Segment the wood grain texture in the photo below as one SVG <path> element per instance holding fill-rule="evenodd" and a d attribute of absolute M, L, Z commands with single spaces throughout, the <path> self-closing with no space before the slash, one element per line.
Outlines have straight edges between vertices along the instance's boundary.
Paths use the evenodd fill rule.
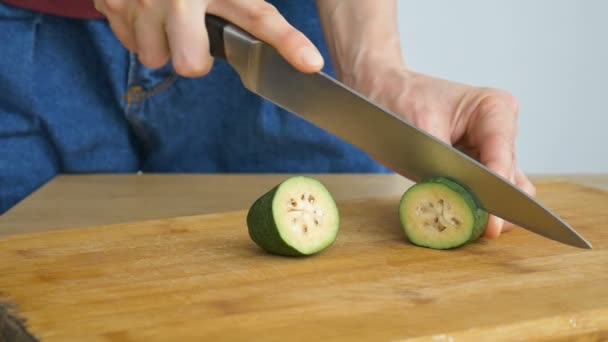
<path fill-rule="evenodd" d="M 60 175 L 0 217 L 0 236 L 47 231 L 67 228 L 132 222 L 191 215 L 197 215 L 246 209 L 258 196 L 290 175 L 286 174 L 151 174 L 135 175 L 113 174 L 95 174 L 91 175 Z M 338 200 L 357 200 L 389 196 L 398 196 L 414 183 L 398 175 L 370 174 L 310 174 L 328 184 Z M 569 174 L 565 175 L 532 175 L 533 182 L 554 181 L 566 181 L 608 190 L 608 174 Z"/>
<path fill-rule="evenodd" d="M 396 209 L 399 198 L 338 201 L 343 220 L 338 240 L 330 249 L 316 256 L 304 258 L 286 258 L 265 254 L 248 239 L 243 211 L 177 218 L 16 236 L 0 239 L 0 299 L 15 302 L 21 316 L 26 318 L 33 334 L 45 341 L 237 340 L 290 341 L 426 340 L 439 341 L 483 340 L 607 340 L 608 333 L 608 193 L 568 183 L 539 183 L 539 198 L 582 233 L 594 246 L 593 250 L 576 249 L 545 239 L 519 228 L 494 241 L 483 240 L 457 250 L 437 251 L 416 247 L 407 243 L 399 225 Z"/>
<path fill-rule="evenodd" d="M 100 175 L 96 174 L 59 176 L 0 217 L 0 236 L 46 231 L 85 226 L 104 225 L 192 215 L 197 215 L 248 209 L 254 200 L 269 189 L 291 175 L 278 174 L 184 175 L 167 174 L 125 175 Z M 413 183 L 403 177 L 394 175 L 358 174 L 310 174 L 331 187 L 337 199 L 341 200 L 373 198 L 387 196 L 399 196 Z"/>

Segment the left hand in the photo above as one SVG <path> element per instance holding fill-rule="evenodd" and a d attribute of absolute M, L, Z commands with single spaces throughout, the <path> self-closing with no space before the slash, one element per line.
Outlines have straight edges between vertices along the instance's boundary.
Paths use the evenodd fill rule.
<path fill-rule="evenodd" d="M 381 70 L 375 68 L 373 72 L 364 72 L 372 67 L 360 69 L 361 72 L 345 76 L 344 82 L 393 112 L 403 116 L 408 121 L 445 142 L 456 147 L 533 196 L 536 188 L 517 165 L 515 143 L 517 132 L 518 104 L 512 95 L 496 89 L 475 87 L 428 76 L 410 71 L 400 67 Z M 491 216 L 485 235 L 486 238 L 495 239 L 501 232 L 511 229 L 512 225 L 495 216 Z"/>

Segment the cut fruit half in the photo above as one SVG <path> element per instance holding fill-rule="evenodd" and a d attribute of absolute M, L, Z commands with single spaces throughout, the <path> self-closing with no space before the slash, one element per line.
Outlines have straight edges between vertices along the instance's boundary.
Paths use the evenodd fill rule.
<path fill-rule="evenodd" d="M 488 214 L 480 207 L 474 194 L 456 181 L 443 177 L 435 177 L 414 185 L 407 190 L 401 199 L 399 211 L 401 224 L 409 241 L 416 245 L 436 249 L 448 249 L 458 247 L 478 239 L 485 231 L 488 220 Z"/>
<path fill-rule="evenodd" d="M 250 237 L 256 244 L 269 253 L 287 256 L 301 256 L 315 254 L 329 247 L 336 240 L 339 229 L 340 220 L 337 206 L 332 196 L 326 187 L 317 179 L 301 176 L 297 176 L 288 178 L 256 200 L 251 207 L 247 216 L 247 223 Z"/>

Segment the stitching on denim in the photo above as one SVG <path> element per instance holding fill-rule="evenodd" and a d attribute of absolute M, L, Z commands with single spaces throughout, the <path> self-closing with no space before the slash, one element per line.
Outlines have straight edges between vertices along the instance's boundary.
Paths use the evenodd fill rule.
<path fill-rule="evenodd" d="M 171 73 L 168 77 L 153 87 L 147 90 L 140 88 L 142 89 L 138 96 L 133 101 L 144 101 L 160 93 L 168 88 L 175 83 L 178 77 L 175 73 Z"/>
<path fill-rule="evenodd" d="M 135 99 L 131 99 L 134 101 L 144 101 L 149 98 L 156 95 L 165 90 L 173 84 L 177 80 L 178 76 L 175 72 L 171 72 L 171 74 L 166 78 L 158 84 L 151 88 L 147 90 L 143 90 L 139 93 L 140 95 Z M 129 59 L 130 59 L 128 75 L 127 87 L 128 92 L 134 85 L 137 72 L 139 65 L 139 61 L 135 53 L 129 52 Z"/>
<path fill-rule="evenodd" d="M 156 95 L 170 87 L 173 83 L 174 84 L 178 77 L 176 73 L 172 73 L 160 83 L 155 86 L 149 90 L 143 92 L 143 100 L 144 100 Z"/>
<path fill-rule="evenodd" d="M 125 115 L 130 118 L 134 114 L 140 111 L 141 105 L 144 99 L 142 87 L 140 86 L 131 86 L 128 90 L 124 97 L 126 98 Z"/>
<path fill-rule="evenodd" d="M 132 102 L 142 102 L 160 93 L 168 88 L 175 83 L 178 78 L 178 74 L 172 73 L 168 77 L 152 88 L 148 90 L 143 89 L 143 87 L 129 84 L 126 96 L 124 96 L 126 100 L 125 111 L 128 113 L 131 107 Z M 141 90 L 134 94 L 130 91 L 135 88 Z"/>
<path fill-rule="evenodd" d="M 129 60 L 129 64 L 127 74 L 127 80 L 125 92 L 123 96 L 124 104 L 123 102 L 124 112 L 125 115 L 129 115 L 132 108 L 133 99 L 132 88 L 132 84 L 134 80 L 135 74 L 135 70 L 137 65 L 135 61 L 134 53 L 129 52 L 128 55 Z"/>

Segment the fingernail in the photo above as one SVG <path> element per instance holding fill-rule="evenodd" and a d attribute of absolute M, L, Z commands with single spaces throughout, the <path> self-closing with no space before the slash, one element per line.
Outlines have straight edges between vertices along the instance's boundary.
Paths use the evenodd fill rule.
<path fill-rule="evenodd" d="M 504 220 L 501 218 L 496 218 L 496 221 L 495 221 L 498 227 L 500 227 L 500 231 L 501 233 L 504 227 Z"/>
<path fill-rule="evenodd" d="M 313 49 L 309 48 L 305 48 L 301 53 L 300 56 L 302 63 L 309 67 L 319 68 L 322 67 L 324 62 L 322 57 L 318 52 Z"/>
<path fill-rule="evenodd" d="M 489 239 L 497 239 L 501 234 L 503 226 L 504 220 L 498 217 L 494 216 L 490 216 L 490 218 L 488 224 L 488 228 L 485 233 L 484 236 Z"/>

